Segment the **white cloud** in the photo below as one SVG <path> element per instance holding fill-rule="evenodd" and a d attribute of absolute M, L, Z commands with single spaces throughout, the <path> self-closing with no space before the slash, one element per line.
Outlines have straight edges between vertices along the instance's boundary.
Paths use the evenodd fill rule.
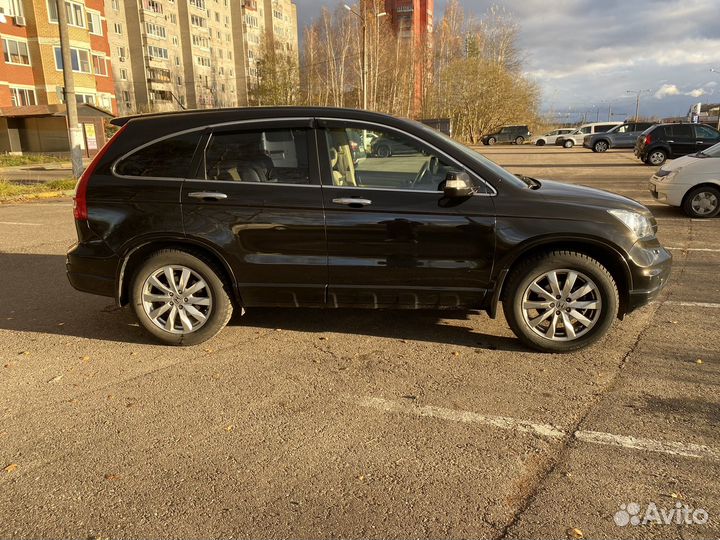
<path fill-rule="evenodd" d="M 684 94 L 696 98 L 704 95 L 707 93 L 704 89 L 698 88 Z"/>
<path fill-rule="evenodd" d="M 680 94 L 680 91 L 676 85 L 672 84 L 663 84 L 654 95 L 656 99 L 663 99 L 664 97 L 678 95 Z"/>

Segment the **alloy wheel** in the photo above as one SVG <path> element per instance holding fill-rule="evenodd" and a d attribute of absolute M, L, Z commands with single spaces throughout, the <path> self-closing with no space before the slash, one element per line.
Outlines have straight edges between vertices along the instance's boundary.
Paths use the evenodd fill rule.
<path fill-rule="evenodd" d="M 713 193 L 708 191 L 700 191 L 691 200 L 691 206 L 694 212 L 699 216 L 705 216 L 713 214 L 717 210 L 719 201 L 717 196 Z"/>
<path fill-rule="evenodd" d="M 604 152 L 608 150 L 608 145 L 605 141 L 600 141 L 595 144 L 595 148 L 596 152 Z"/>
<path fill-rule="evenodd" d="M 653 165 L 661 165 L 665 160 L 665 155 L 664 153 L 659 151 L 655 151 L 650 154 L 649 158 L 649 162 Z"/>
<path fill-rule="evenodd" d="M 581 337 L 591 330 L 599 320 L 602 312 L 602 302 L 600 290 L 594 281 L 585 274 L 577 270 L 567 269 L 556 269 L 544 273 L 532 281 L 523 293 L 522 302 L 522 312 L 524 321 L 533 332 L 540 336 L 553 341 L 572 341 Z"/>
<path fill-rule="evenodd" d="M 196 331 L 203 326 L 208 319 L 213 307 L 212 293 L 205 279 L 195 271 L 187 267 L 179 265 L 170 265 L 162 267 L 151 273 L 144 282 L 142 288 L 142 305 L 146 315 L 158 327 L 172 334 L 188 334 Z"/>

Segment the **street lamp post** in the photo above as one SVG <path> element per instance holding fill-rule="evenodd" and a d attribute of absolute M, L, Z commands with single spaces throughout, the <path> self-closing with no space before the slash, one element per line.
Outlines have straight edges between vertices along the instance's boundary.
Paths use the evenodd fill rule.
<path fill-rule="evenodd" d="M 367 20 L 365 10 L 361 8 L 361 13 L 351 7 L 347 4 L 344 4 L 344 8 L 351 13 L 359 17 L 361 21 L 362 35 L 362 60 L 361 79 L 362 93 L 363 109 L 367 111 L 368 105 L 368 55 L 367 32 Z M 386 12 L 377 13 L 373 12 L 373 16 L 378 19 L 387 15 Z"/>
<path fill-rule="evenodd" d="M 640 99 L 642 94 L 651 92 L 649 91 L 651 90 L 627 90 L 626 93 L 635 95 L 636 97 L 636 105 L 635 118 L 634 116 L 635 121 L 639 121 L 639 113 Z"/>
<path fill-rule="evenodd" d="M 720 132 L 720 102 L 718 105 L 718 119 L 717 128 Z M 720 74 L 720 69 L 712 68 L 711 67 L 710 71 L 717 74 Z"/>

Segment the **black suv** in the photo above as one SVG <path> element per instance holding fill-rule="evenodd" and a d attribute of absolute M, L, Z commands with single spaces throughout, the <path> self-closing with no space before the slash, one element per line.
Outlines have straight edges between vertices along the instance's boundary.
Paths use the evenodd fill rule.
<path fill-rule="evenodd" d="M 500 129 L 498 132 L 487 135 L 481 138 L 483 145 L 493 145 L 497 143 L 511 143 L 519 145 L 530 139 L 532 135 L 527 125 L 520 126 L 506 126 Z"/>
<path fill-rule="evenodd" d="M 654 299 L 667 280 L 672 256 L 656 240 L 656 222 L 648 210 L 635 201 L 603 191 L 512 175 L 479 154 L 420 123 L 364 111 L 318 108 L 254 108 L 187 112 L 116 119 L 120 129 L 102 149 L 77 184 L 74 211 L 79 242 L 66 255 L 69 281 L 79 290 L 114 297 L 119 305 L 131 305 L 142 325 L 165 344 L 200 344 L 221 330 L 234 311 L 256 306 L 485 309 L 493 318 L 501 301 L 510 327 L 527 344 L 543 351 L 564 352 L 584 347 L 606 334 L 614 319 Z M 359 138 L 400 139 L 416 152 L 397 156 L 354 159 L 350 142 Z"/>
<path fill-rule="evenodd" d="M 648 165 L 660 166 L 667 160 L 702 151 L 720 142 L 720 133 L 714 128 L 704 124 L 679 123 L 657 124 L 645 130 L 637 139 L 634 152 L 636 156 Z"/>

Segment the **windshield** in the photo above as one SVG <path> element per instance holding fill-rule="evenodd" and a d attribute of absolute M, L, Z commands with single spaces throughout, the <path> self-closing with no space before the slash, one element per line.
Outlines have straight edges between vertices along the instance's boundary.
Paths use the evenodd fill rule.
<path fill-rule="evenodd" d="M 720 158 L 720 143 L 718 143 L 711 147 L 700 152 L 703 156 L 716 158 Z"/>
<path fill-rule="evenodd" d="M 489 170 L 500 179 L 519 187 L 524 187 L 533 186 L 534 184 L 528 180 L 524 180 L 520 177 L 516 176 L 498 165 L 480 153 L 456 141 L 443 133 L 418 122 L 414 122 L 416 126 L 420 126 L 424 130 L 428 131 L 437 136 L 437 134 L 463 154 L 473 159 L 481 162 L 483 166 Z"/>

